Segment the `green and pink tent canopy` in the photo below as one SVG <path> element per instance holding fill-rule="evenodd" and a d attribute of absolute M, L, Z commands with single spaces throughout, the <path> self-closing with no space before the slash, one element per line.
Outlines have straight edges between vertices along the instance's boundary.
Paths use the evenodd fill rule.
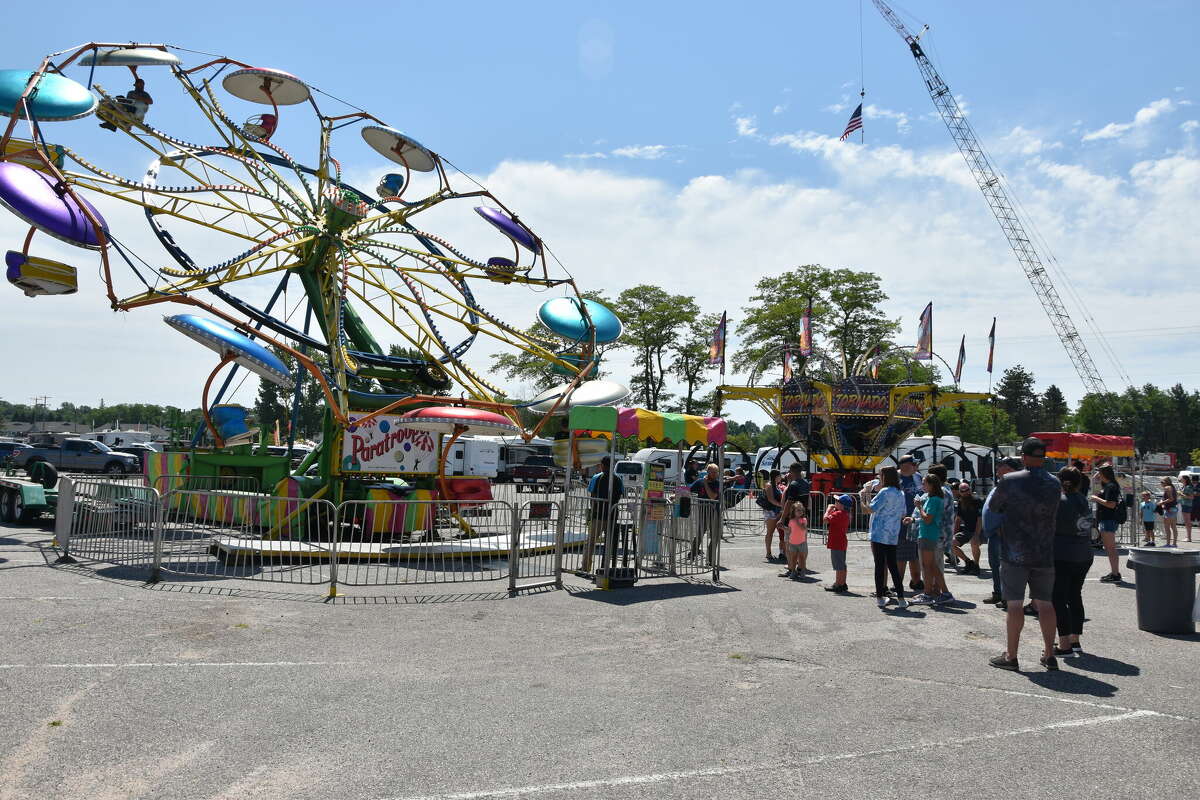
<path fill-rule="evenodd" d="M 635 408 L 599 407 L 578 406 L 570 410 L 568 423 L 571 430 L 613 434 L 621 438 L 634 437 L 640 440 L 669 441 L 680 444 L 725 445 L 727 429 L 725 420 L 719 417 L 705 417 L 683 414 L 658 412 Z"/>

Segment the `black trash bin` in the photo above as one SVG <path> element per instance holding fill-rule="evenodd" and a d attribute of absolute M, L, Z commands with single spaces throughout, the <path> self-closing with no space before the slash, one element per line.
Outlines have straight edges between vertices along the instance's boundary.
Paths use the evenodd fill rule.
<path fill-rule="evenodd" d="M 1150 632 L 1174 634 L 1190 634 L 1196 631 L 1194 612 L 1196 585 L 1195 575 L 1200 571 L 1200 551 L 1139 547 L 1129 549 L 1130 557 L 1126 565 L 1136 573 L 1136 598 L 1139 629 Z"/>

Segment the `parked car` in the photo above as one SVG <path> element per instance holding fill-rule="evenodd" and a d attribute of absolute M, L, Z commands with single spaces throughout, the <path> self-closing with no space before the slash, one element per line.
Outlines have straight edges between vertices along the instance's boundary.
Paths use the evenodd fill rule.
<path fill-rule="evenodd" d="M 0 442 L 0 465 L 7 463 L 11 457 L 13 464 L 20 464 L 24 463 L 24 452 L 32 449 L 30 445 L 19 442 Z"/>
<path fill-rule="evenodd" d="M 110 448 L 115 452 L 124 453 L 136 456 L 139 460 L 140 471 L 145 471 L 146 460 L 150 455 L 158 452 L 154 447 L 142 442 L 136 442 L 125 445 L 118 446 Z"/>
<path fill-rule="evenodd" d="M 65 439 L 59 447 L 34 447 L 19 451 L 19 459 L 16 464 L 27 469 L 34 462 L 46 462 L 63 471 L 84 471 L 117 474 L 139 472 L 141 468 L 139 457 L 128 453 L 115 452 L 106 445 L 97 441 L 78 439 Z"/>
<path fill-rule="evenodd" d="M 551 456 L 535 455 L 526 459 L 523 463 L 513 466 L 510 470 L 517 492 L 527 490 L 537 492 L 561 491 L 565 484 L 565 469 L 556 465 Z"/>

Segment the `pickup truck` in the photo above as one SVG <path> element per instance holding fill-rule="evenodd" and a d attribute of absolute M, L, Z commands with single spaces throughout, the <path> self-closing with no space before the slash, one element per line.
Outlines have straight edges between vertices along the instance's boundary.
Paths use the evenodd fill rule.
<path fill-rule="evenodd" d="M 48 462 L 61 471 L 71 471 L 100 472 L 110 474 L 132 473 L 141 471 L 140 459 L 135 455 L 116 452 L 101 442 L 81 439 L 64 439 L 60 447 L 34 447 L 15 451 L 16 464 L 28 469 L 33 462 Z"/>
<path fill-rule="evenodd" d="M 532 455 L 522 463 L 512 466 L 510 472 L 518 493 L 526 489 L 535 492 L 544 492 L 561 491 L 565 483 L 565 470 L 555 464 L 553 458 L 547 455 Z"/>

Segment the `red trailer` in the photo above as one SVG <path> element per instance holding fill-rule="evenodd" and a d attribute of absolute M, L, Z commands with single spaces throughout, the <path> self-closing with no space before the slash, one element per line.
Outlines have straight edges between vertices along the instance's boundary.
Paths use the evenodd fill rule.
<path fill-rule="evenodd" d="M 1031 435 L 1047 443 L 1047 457 L 1063 461 L 1078 459 L 1095 463 L 1109 461 L 1116 457 L 1134 457 L 1134 441 L 1132 437 L 1124 436 L 1066 432 L 1040 432 Z"/>

